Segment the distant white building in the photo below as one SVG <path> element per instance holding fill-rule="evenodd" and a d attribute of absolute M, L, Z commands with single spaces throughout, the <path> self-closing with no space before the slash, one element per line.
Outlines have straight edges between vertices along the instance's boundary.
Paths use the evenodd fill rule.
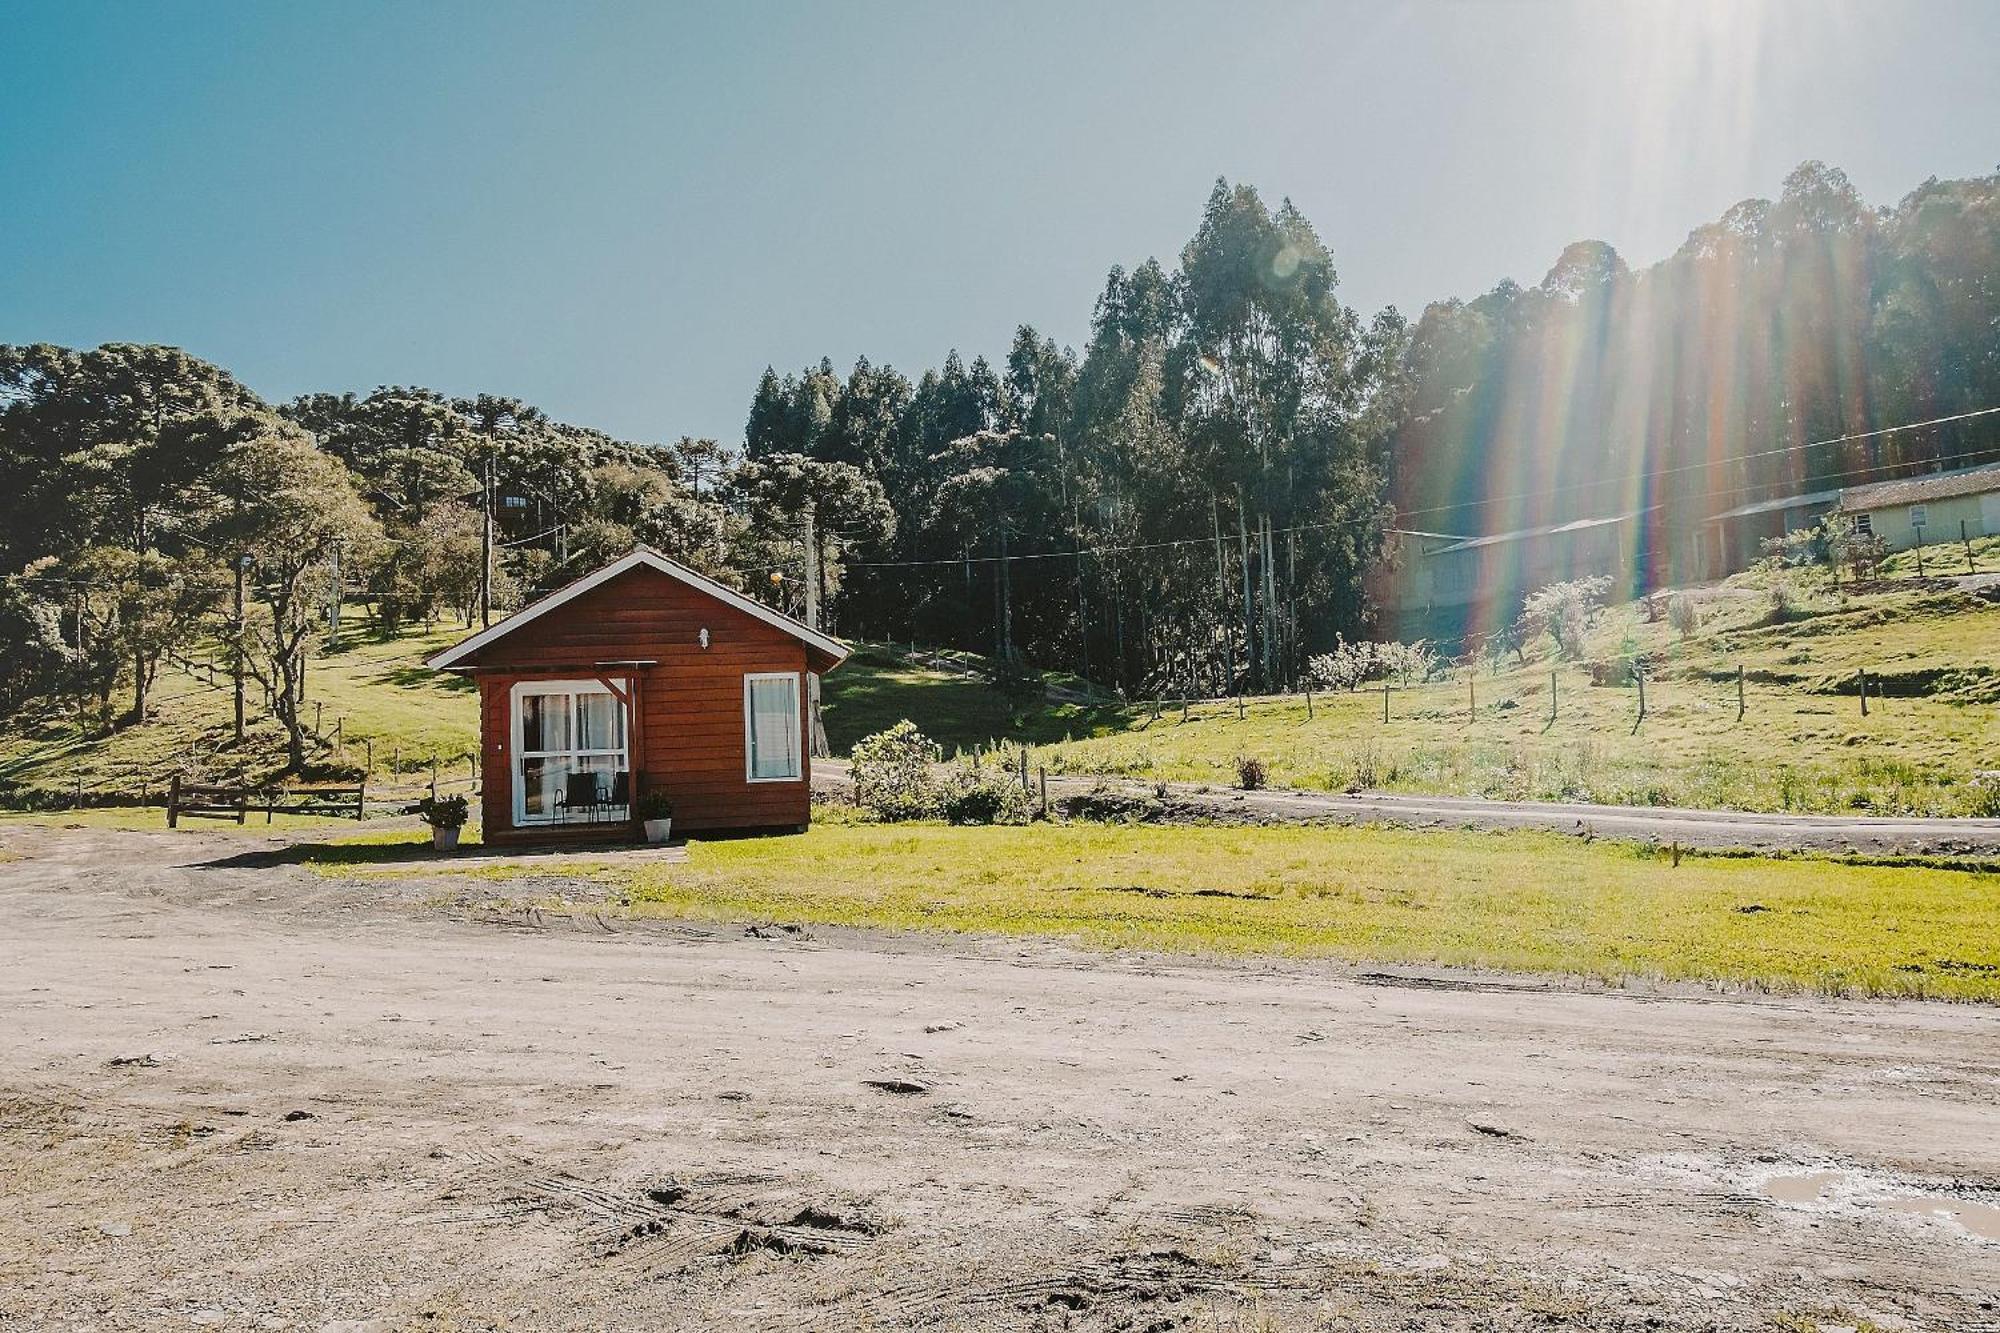
<path fill-rule="evenodd" d="M 1890 551 L 1909 549 L 1921 543 L 1954 542 L 1966 538 L 2000 534 L 2000 463 L 1851 487 L 1841 491 L 1836 511 L 1854 518 L 1859 526 L 1882 538 Z"/>

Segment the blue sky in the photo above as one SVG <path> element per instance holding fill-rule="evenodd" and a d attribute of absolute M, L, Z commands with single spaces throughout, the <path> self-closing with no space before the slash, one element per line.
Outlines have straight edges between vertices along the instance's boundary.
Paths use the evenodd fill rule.
<path fill-rule="evenodd" d="M 1297 201 L 1333 249 L 1345 299 L 1365 313 L 1539 278 L 1569 239 L 1608 239 L 1636 266 L 1671 252 L 1689 230 L 1813 156 L 1845 168 L 1871 202 L 1890 202 L 1927 176 L 1984 173 L 2000 162 L 2000 5 L 1986 3 L 1448 4 L 714 4 L 106 4 L 0 0 L 0 342 L 167 341 L 227 366 L 268 397 L 389 382 L 517 393 L 559 416 L 646 441 L 702 433 L 736 441 L 760 369 L 866 354 L 915 374 L 952 348 L 999 357 L 1020 321 L 1079 345 L 1108 267 L 1177 254 L 1218 174 Z"/>

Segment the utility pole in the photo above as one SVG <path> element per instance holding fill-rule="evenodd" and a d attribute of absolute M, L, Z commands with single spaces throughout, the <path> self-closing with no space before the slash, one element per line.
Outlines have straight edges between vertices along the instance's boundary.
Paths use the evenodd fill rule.
<path fill-rule="evenodd" d="M 233 666 L 234 740 L 239 749 L 245 742 L 245 638 L 247 628 L 245 618 L 245 576 L 250 557 L 246 554 L 238 554 L 234 560 L 233 625 Z"/>
<path fill-rule="evenodd" d="M 1228 630 L 1227 599 L 1228 595 L 1224 549 L 1219 523 L 1219 497 L 1212 492 L 1212 528 L 1215 546 L 1218 607 L 1224 629 L 1224 645 L 1227 674 L 1219 694 L 1227 694 L 1233 691 L 1236 672 L 1233 649 L 1233 632 Z"/>
<path fill-rule="evenodd" d="M 1237 490 L 1239 524 L 1238 529 L 1244 604 L 1244 620 L 1246 632 L 1246 667 L 1257 660 L 1257 633 L 1255 599 L 1253 592 L 1246 516 L 1243 503 L 1241 486 Z"/>
<path fill-rule="evenodd" d="M 819 551 L 816 532 L 816 517 L 814 505 L 809 501 L 803 509 L 803 532 L 805 553 L 804 604 L 806 626 L 816 631 L 820 629 L 821 614 L 819 568 Z M 812 757 L 826 758 L 830 752 L 822 717 L 820 675 L 816 672 L 807 672 L 808 711 L 811 727 L 810 743 Z"/>
<path fill-rule="evenodd" d="M 1014 655 L 1011 628 L 1011 574 L 1008 550 L 1008 532 L 1006 516 L 1004 510 L 1000 517 L 999 538 L 999 580 L 1001 596 L 1001 621 L 1000 625 L 1001 657 L 1004 662 L 1012 662 Z"/>
<path fill-rule="evenodd" d="M 820 626 L 820 604 L 818 571 L 819 555 L 816 534 L 816 518 L 814 505 L 807 501 L 802 514 L 803 526 L 805 581 L 805 621 L 809 628 L 817 630 Z"/>
<path fill-rule="evenodd" d="M 484 465 L 482 481 L 482 519 L 481 546 L 482 560 L 479 583 L 479 598 L 482 627 L 491 627 L 491 603 L 493 548 L 493 460 L 489 449 Z"/>
<path fill-rule="evenodd" d="M 1080 523 L 1080 501 L 1073 498 L 1071 502 L 1076 548 L 1076 581 L 1077 621 L 1081 654 L 1082 677 L 1085 682 L 1090 681 L 1089 633 L 1084 584 L 1084 559 L 1083 536 Z"/>
<path fill-rule="evenodd" d="M 1263 672 L 1266 689 L 1272 689 L 1278 673 L 1276 656 L 1280 646 L 1278 642 L 1282 613 L 1277 601 L 1275 571 L 1275 546 L 1272 520 L 1267 506 L 1260 516 L 1260 579 L 1263 602 Z"/>
<path fill-rule="evenodd" d="M 331 593 L 328 611 L 328 652 L 337 651 L 342 604 L 344 595 L 341 566 L 342 542 L 335 538 L 331 548 Z"/>

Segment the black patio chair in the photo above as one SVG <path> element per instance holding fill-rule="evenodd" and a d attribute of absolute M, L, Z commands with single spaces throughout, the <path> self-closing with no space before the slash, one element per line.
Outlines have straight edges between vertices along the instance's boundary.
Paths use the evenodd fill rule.
<path fill-rule="evenodd" d="M 612 812 L 629 805 L 630 773 L 623 769 L 609 774 L 588 770 L 568 773 L 564 792 L 557 804 L 559 820 L 574 816 L 584 822 L 594 822 L 613 817 Z M 608 775 L 610 780 L 608 784 L 603 781 Z"/>

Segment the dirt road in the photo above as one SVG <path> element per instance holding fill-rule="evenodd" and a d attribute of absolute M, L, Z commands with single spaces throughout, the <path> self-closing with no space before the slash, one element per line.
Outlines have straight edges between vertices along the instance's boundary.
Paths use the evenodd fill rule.
<path fill-rule="evenodd" d="M 250 854 L 255 838 L 8 829 L 0 882 L 0 1329 L 652 1329 L 1849 1328 L 2000 1329 L 2000 1015 L 1986 1008 L 1741 997 L 1572 994 L 1518 979 L 1386 977 L 1315 964 L 1224 965 L 978 940 L 635 923 L 560 878 L 503 886 L 462 878 L 331 880 Z M 506 893 L 575 903 L 536 911 Z"/>
<path fill-rule="evenodd" d="M 1876 854 L 2000 856 L 2000 819 L 1825 816 L 1573 803 L 1510 801 L 1381 792 L 1335 793 L 1294 790 L 1238 791 L 1184 783 L 1143 783 L 1129 780 L 1053 776 L 1048 779 L 1052 800 L 1106 789 L 1141 799 L 1163 790 L 1172 814 L 1247 823 L 1381 823 L 1493 830 L 1530 829 L 1693 847 L 1783 851 L 1811 850 Z M 849 789 L 846 761 L 815 759 L 814 782 L 831 794 Z"/>

